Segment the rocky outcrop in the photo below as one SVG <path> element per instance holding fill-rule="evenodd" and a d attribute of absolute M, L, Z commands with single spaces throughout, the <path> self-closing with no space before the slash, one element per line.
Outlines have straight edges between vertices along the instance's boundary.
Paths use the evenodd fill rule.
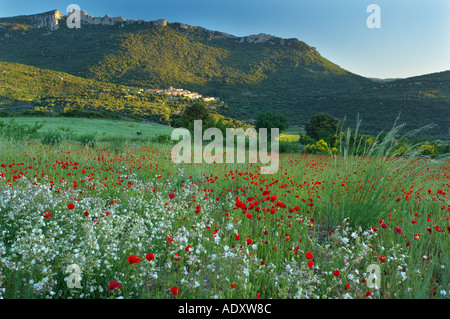
<path fill-rule="evenodd" d="M 155 21 L 154 20 L 153 25 L 158 26 L 167 26 L 167 21 L 164 19 L 159 19 Z"/>
<path fill-rule="evenodd" d="M 52 11 L 36 15 L 29 16 L 32 25 L 36 28 L 47 28 L 53 31 L 58 29 L 61 23 L 60 19 L 64 19 L 69 16 L 64 14 L 57 10 Z M 110 17 L 108 14 L 103 17 L 95 17 L 82 10 L 80 12 L 80 16 L 81 24 L 88 25 L 107 25 L 111 26 L 117 24 L 124 25 L 136 23 L 142 24 L 147 22 L 143 20 L 138 21 L 129 19 L 124 19 L 122 16 L 118 17 Z M 167 26 L 167 21 L 163 19 L 160 19 L 156 21 L 152 21 L 153 25 L 162 26 Z"/>
<path fill-rule="evenodd" d="M 59 20 L 65 15 L 61 13 L 61 12 L 57 10 L 54 10 L 49 12 L 33 16 L 32 17 L 32 23 L 35 28 L 48 28 L 52 31 L 57 30 L 59 27 Z"/>
<path fill-rule="evenodd" d="M 223 32 L 215 31 L 214 34 L 217 38 L 226 39 L 238 38 L 236 36 Z"/>
<path fill-rule="evenodd" d="M 133 20 L 127 20 L 122 17 L 123 16 L 117 17 L 111 17 L 108 15 L 102 18 L 100 17 L 96 17 L 89 15 L 88 15 L 86 11 L 81 11 L 81 22 L 83 23 L 97 25 L 114 25 L 117 23 L 123 23 L 129 21 L 128 23 L 136 22 Z"/>
<path fill-rule="evenodd" d="M 240 38 L 239 42 L 241 43 L 245 42 L 252 43 L 263 43 L 280 44 L 284 44 L 284 43 L 283 39 L 267 34 L 263 33 L 262 33 L 256 35 L 252 35 Z"/>

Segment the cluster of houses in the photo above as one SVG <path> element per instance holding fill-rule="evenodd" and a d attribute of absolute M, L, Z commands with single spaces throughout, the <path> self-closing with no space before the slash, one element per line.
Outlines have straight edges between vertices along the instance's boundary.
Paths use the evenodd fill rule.
<path fill-rule="evenodd" d="M 167 89 L 149 89 L 145 91 L 147 92 L 151 92 L 159 94 L 166 94 L 172 97 L 181 96 L 190 98 L 195 100 L 198 99 L 203 98 L 201 97 L 203 96 L 196 92 L 192 92 L 184 89 L 179 89 L 171 87 Z M 210 101 L 217 101 L 221 100 L 217 97 L 204 97 L 203 100 L 207 102 Z M 142 89 L 141 92 L 143 91 Z"/>
<path fill-rule="evenodd" d="M 158 94 L 166 94 L 172 97 L 180 96 L 190 98 L 196 100 L 202 98 L 205 102 L 216 101 L 220 101 L 220 97 L 204 97 L 200 94 L 196 92 L 192 92 L 184 89 L 179 89 L 171 87 L 168 89 L 146 89 L 148 90 L 140 89 L 136 93 L 140 94 L 143 92 L 150 92 Z M 106 93 L 111 91 L 111 89 L 103 89 L 101 92 Z M 124 97 L 131 98 L 136 98 L 136 96 L 134 95 L 128 95 Z M 96 90 L 90 90 L 94 93 L 98 93 L 100 91 Z M 128 89 L 122 89 L 123 91 L 127 92 L 131 91 Z"/>

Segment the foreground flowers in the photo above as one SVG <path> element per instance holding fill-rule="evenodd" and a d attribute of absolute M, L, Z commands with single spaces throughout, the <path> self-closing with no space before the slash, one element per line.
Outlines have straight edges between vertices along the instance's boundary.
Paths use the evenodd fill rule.
<path fill-rule="evenodd" d="M 114 280 L 116 281 L 113 281 L 109 282 L 109 291 L 113 291 L 114 289 L 118 289 L 122 288 L 122 285 L 117 282 L 119 281 Z"/>
<path fill-rule="evenodd" d="M 48 211 L 46 211 L 43 213 L 43 217 L 46 218 L 50 218 L 52 215 L 52 213 Z"/>
<path fill-rule="evenodd" d="M 177 295 L 180 291 L 181 290 L 177 287 L 175 286 L 171 289 L 171 293 L 174 295 Z"/>
<path fill-rule="evenodd" d="M 131 266 L 131 264 L 139 263 L 141 260 L 141 258 L 136 256 L 137 255 L 132 255 L 128 257 L 128 262 Z"/>
<path fill-rule="evenodd" d="M 188 174 L 168 165 L 160 151 L 149 148 L 134 149 L 123 155 L 100 149 L 84 149 L 77 154 L 74 148 L 65 150 L 43 149 L 38 146 L 28 146 L 33 148 L 0 170 L 4 176 L 0 179 L 0 292 L 7 298 L 19 298 L 25 295 L 42 298 L 170 298 L 174 296 L 190 298 L 346 298 L 448 298 L 449 287 L 445 283 L 445 251 L 441 248 L 448 247 L 450 230 L 448 223 L 449 213 L 446 200 L 448 178 L 443 175 L 449 168 L 442 163 L 429 180 L 422 176 L 413 184 L 404 183 L 399 174 L 411 174 L 408 170 L 396 172 L 390 183 L 400 180 L 403 184 L 391 198 L 396 188 L 377 189 L 378 180 L 367 182 L 366 189 L 360 187 L 370 177 L 358 178 L 369 165 L 361 159 L 354 159 L 354 170 L 349 174 L 336 175 L 331 158 L 291 155 L 285 157 L 278 174 L 269 178 L 257 174 L 257 166 L 221 167 L 188 167 Z M 352 208 L 374 190 L 378 191 L 379 210 L 361 210 L 357 213 L 369 218 L 367 211 L 381 216 L 365 222 L 355 222 Z M 382 274 L 381 289 L 370 288 L 368 265 L 380 266 Z M 67 280 L 76 278 L 79 269 L 82 289 L 67 289 Z M 409 201 L 395 201 L 412 191 Z M 17 180 L 11 176 L 27 171 Z M 412 289 L 422 284 L 422 289 Z"/>

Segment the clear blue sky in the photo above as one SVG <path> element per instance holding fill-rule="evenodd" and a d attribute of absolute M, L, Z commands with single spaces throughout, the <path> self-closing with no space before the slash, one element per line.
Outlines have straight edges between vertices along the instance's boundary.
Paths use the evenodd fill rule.
<path fill-rule="evenodd" d="M 388 78 L 406 77 L 441 71 L 450 70 L 450 0 L 444 0 L 206 0 L 111 0 L 107 1 L 91 0 L 0 0 L 0 17 L 31 14 L 57 9 L 66 14 L 66 9 L 69 4 L 76 4 L 93 16 L 122 16 L 129 19 L 155 20 L 163 17 L 169 22 L 182 22 L 187 24 L 225 32 L 238 36 L 265 33 L 285 38 L 297 38 L 318 49 L 321 55 L 351 72 L 369 77 Z M 369 29 L 366 24 L 367 17 L 371 14 L 366 12 L 367 5 L 374 3 L 381 7 L 381 29 Z"/>

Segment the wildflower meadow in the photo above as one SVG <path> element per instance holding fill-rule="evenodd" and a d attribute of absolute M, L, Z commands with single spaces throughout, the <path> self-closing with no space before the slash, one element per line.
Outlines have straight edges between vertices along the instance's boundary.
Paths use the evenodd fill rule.
<path fill-rule="evenodd" d="M 450 177 L 450 160 L 414 156 L 387 156 L 390 146 L 388 139 L 358 155 L 345 149 L 337 154 L 321 155 L 299 154 L 280 154 L 280 167 L 276 174 L 261 174 L 259 163 L 226 163 L 174 164 L 170 157 L 171 145 L 154 142 L 122 145 L 119 149 L 105 142 L 87 146 L 73 140 L 50 144 L 31 139 L 1 139 L 0 147 L 0 298 L 155 298 L 242 299 L 349 298 L 383 299 L 388 298 L 449 298 Z"/>

